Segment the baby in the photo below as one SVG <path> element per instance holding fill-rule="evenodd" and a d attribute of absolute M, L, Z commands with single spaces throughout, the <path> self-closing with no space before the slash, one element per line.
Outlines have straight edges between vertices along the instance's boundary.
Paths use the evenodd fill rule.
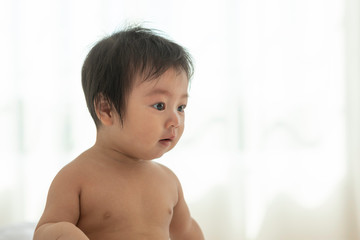
<path fill-rule="evenodd" d="M 54 179 L 49 190 L 45 209 L 34 233 L 34 240 L 122 240 L 200 240 L 204 239 L 201 229 L 191 216 L 184 198 L 180 182 L 173 172 L 166 167 L 152 160 L 160 157 L 176 145 L 184 130 L 185 109 L 188 99 L 188 84 L 193 72 L 193 66 L 189 54 L 179 45 L 161 36 L 152 30 L 140 27 L 132 27 L 116 33 L 98 42 L 89 53 L 82 68 L 82 84 L 88 108 L 97 128 L 97 135 L 95 144 L 62 169 Z"/>

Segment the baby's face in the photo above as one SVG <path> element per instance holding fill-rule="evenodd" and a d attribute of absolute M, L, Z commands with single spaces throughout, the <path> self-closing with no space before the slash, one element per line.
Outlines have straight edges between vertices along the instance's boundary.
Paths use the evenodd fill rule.
<path fill-rule="evenodd" d="M 188 99 L 188 81 L 186 73 L 177 71 L 171 68 L 158 78 L 156 79 L 135 84 L 132 91 L 129 96 L 123 126 L 119 125 L 119 147 L 121 151 L 131 157 L 144 160 L 148 160 L 160 157 L 176 145 L 184 130 L 185 110 Z"/>

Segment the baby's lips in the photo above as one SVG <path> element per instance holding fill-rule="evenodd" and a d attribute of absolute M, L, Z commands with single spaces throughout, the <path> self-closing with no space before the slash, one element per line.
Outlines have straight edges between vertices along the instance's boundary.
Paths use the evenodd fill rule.
<path fill-rule="evenodd" d="M 165 140 L 171 141 L 175 139 L 175 135 L 170 135 L 172 136 L 166 137 L 161 139 L 160 141 Z"/>

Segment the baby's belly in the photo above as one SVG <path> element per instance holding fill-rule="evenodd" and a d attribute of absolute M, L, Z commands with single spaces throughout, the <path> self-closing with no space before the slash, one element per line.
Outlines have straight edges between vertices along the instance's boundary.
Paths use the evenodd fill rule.
<path fill-rule="evenodd" d="M 159 210 L 152 212 L 150 207 L 147 211 L 131 212 L 119 214 L 120 210 L 115 213 L 96 211 L 97 212 L 84 217 L 81 217 L 78 223 L 78 227 L 88 236 L 90 240 L 133 240 L 169 240 L 169 228 L 172 216 L 172 211 L 168 211 L 166 207 L 161 212 Z"/>
<path fill-rule="evenodd" d="M 164 231 L 151 229 L 139 229 L 135 230 L 131 230 L 113 231 L 105 231 L 92 232 L 86 233 L 86 234 L 90 240 L 144 240 L 169 240 L 169 235 L 168 231 Z"/>

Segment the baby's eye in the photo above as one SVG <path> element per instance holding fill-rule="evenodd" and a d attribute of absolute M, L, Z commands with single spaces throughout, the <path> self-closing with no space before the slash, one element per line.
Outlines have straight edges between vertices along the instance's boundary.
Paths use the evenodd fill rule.
<path fill-rule="evenodd" d="M 165 104 L 163 103 L 157 103 L 153 105 L 154 108 L 160 111 L 164 110 L 165 108 Z"/>
<path fill-rule="evenodd" d="M 186 105 L 183 105 L 179 106 L 177 110 L 180 112 L 184 112 L 184 110 L 186 107 Z"/>

